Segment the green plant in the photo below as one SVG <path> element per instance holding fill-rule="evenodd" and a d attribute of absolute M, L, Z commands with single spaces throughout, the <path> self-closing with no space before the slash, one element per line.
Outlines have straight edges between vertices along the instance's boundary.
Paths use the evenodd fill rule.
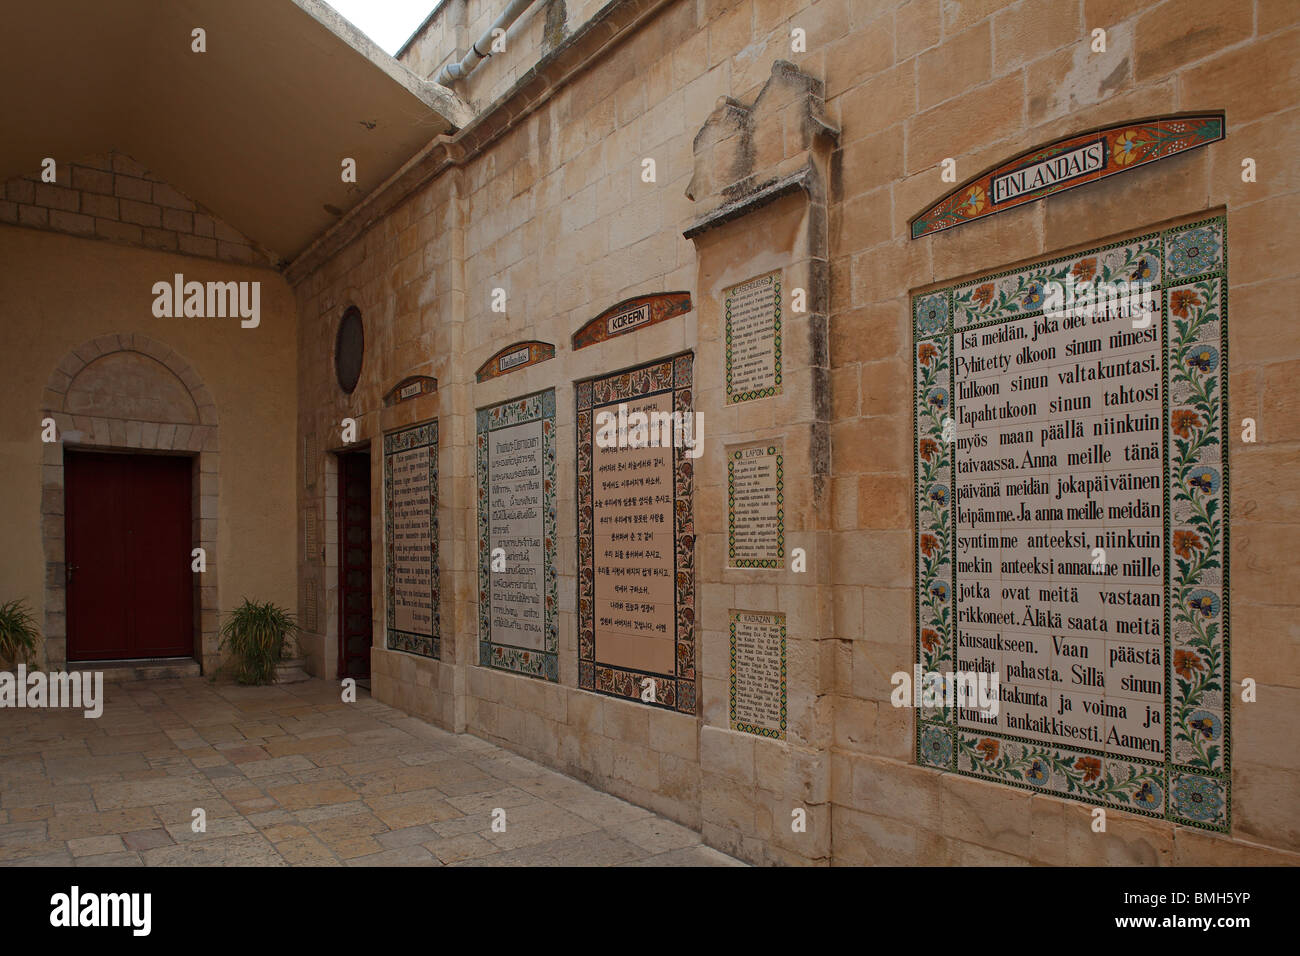
<path fill-rule="evenodd" d="M 277 664 L 289 657 L 298 626 L 289 612 L 271 602 L 253 602 L 244 597 L 243 603 L 232 612 L 221 629 L 221 648 L 229 648 L 233 655 L 234 672 L 237 682 L 244 684 L 268 684 L 274 682 Z"/>
<path fill-rule="evenodd" d="M 0 661 L 12 663 L 29 662 L 34 658 L 40 633 L 30 609 L 24 600 L 16 599 L 0 605 Z"/>

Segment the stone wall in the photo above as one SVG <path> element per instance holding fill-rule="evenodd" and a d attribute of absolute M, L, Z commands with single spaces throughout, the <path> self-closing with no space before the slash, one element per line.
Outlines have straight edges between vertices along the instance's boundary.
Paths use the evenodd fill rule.
<path fill-rule="evenodd" d="M 25 599 L 42 629 L 41 665 L 61 668 L 67 647 L 64 605 L 63 448 L 185 455 L 193 458 L 193 540 L 207 549 L 208 573 L 195 578 L 196 656 L 210 674 L 217 663 L 218 612 L 231 610 L 243 595 L 295 607 L 293 509 L 296 462 L 293 426 L 297 397 L 294 363 L 296 313 L 291 291 L 281 276 L 270 270 L 30 228 L 0 225 L 0 292 L 8 345 L 0 354 L 0 371 L 11 411 L 0 425 L 0 523 L 5 530 L 0 565 L 3 600 Z M 177 272 L 194 281 L 261 281 L 261 321 L 257 329 L 242 329 L 238 318 L 154 317 L 154 282 L 170 282 Z M 42 442 L 42 419 L 55 419 L 58 442 Z"/>
<path fill-rule="evenodd" d="M 1300 352 L 1300 338 L 1276 311 L 1294 286 L 1296 183 L 1286 156 L 1300 78 L 1284 52 L 1296 46 L 1295 9 L 1268 3 L 1058 4 L 947 4 L 914 2 L 861 25 L 855 72 L 833 69 L 834 45 L 828 51 L 828 111 L 843 128 L 832 216 L 832 311 L 835 628 L 842 645 L 836 727 L 834 851 L 843 862 L 1223 862 L 1250 859 L 1247 843 L 1300 851 L 1296 755 L 1286 753 L 1300 704 L 1293 599 L 1296 568 L 1281 542 L 1295 516 L 1261 506 L 1292 483 L 1275 462 L 1296 449 L 1287 411 L 1300 395 L 1291 381 Z M 1106 836 L 1090 833 L 1086 806 L 915 768 L 911 713 L 890 707 L 888 677 L 913 657 L 909 291 L 933 283 L 1092 244 L 1167 220 L 1226 207 L 1230 240 L 1230 430 L 1245 416 L 1268 422 L 1256 446 L 1232 442 L 1233 680 L 1251 675 L 1267 686 L 1254 705 L 1234 698 L 1233 840 L 1113 812 Z M 947 191 L 938 164 L 955 157 L 958 183 L 1039 143 L 1127 119 L 1202 108 L 1226 109 L 1227 141 L 921 240 L 908 239 L 907 221 Z M 1273 170 L 1250 185 L 1240 179 L 1244 156 Z M 1268 84 L 1247 83 L 1248 63 L 1267 64 Z M 1091 30 L 1107 29 L 1107 53 L 1090 53 Z"/>
<path fill-rule="evenodd" d="M 111 151 L 105 155 L 57 165 L 55 182 L 44 182 L 37 173 L 6 183 L 0 203 L 0 222 L 146 248 L 260 266 L 272 265 L 271 258 L 233 228 L 159 178 L 129 156 Z"/>
<path fill-rule="evenodd" d="M 1297 283 L 1295 141 L 1297 10 L 1287 2 L 1046 2 L 677 0 L 572 75 L 513 113 L 511 100 L 476 125 L 490 129 L 380 220 L 297 281 L 301 440 L 338 450 L 341 418 L 355 417 L 374 454 L 373 489 L 380 489 L 380 436 L 396 425 L 439 417 L 443 658 L 437 662 L 383 650 L 382 495 L 374 495 L 375 694 L 452 729 L 477 733 L 696 827 L 726 849 L 761 862 L 910 863 L 1199 863 L 1300 862 L 1300 759 L 1291 746 L 1300 709 L 1296 566 L 1286 544 L 1299 525 L 1296 416 L 1300 338 L 1285 312 Z M 1232 418 L 1259 422 L 1258 444 L 1232 443 L 1233 678 L 1260 681 L 1258 703 L 1233 702 L 1233 829 L 1224 837 L 1112 810 L 1106 834 L 1092 833 L 1090 806 L 915 766 L 912 712 L 889 706 L 890 675 L 913 664 L 910 292 L 992 268 L 1080 248 L 1173 219 L 1226 208 L 1230 241 Z M 808 619 L 819 652 L 802 656 L 799 675 L 824 717 L 827 737 L 774 746 L 716 727 L 721 685 L 708 679 L 726 636 L 716 626 L 731 604 L 766 606 L 783 598 L 778 587 L 718 573 L 719 551 L 702 541 L 699 615 L 704 621 L 702 714 L 697 720 L 576 689 L 573 381 L 691 349 L 698 369 L 716 375 L 720 352 L 709 342 L 718 286 L 700 272 L 704 253 L 683 237 L 702 210 L 684 194 L 696 171 L 692 142 L 722 96 L 752 105 L 780 59 L 819 81 L 827 123 L 840 132 L 829 166 L 826 205 L 830 463 L 826 551 L 809 573 L 824 576 Z M 554 685 L 476 666 L 474 409 L 549 386 L 556 388 L 559 461 L 560 682 Z M 954 187 L 940 177 L 943 159 L 955 159 L 957 183 L 1042 142 L 1105 125 L 1179 110 L 1226 109 L 1227 141 L 920 240 L 909 239 L 908 220 Z M 691 289 L 695 312 L 577 353 L 568 337 L 587 320 L 632 294 Z M 345 397 L 332 379 L 332 342 L 339 316 L 352 303 L 365 315 L 368 353 L 359 388 Z M 529 338 L 555 344 L 555 360 L 479 385 L 473 371 L 502 345 Z M 438 394 L 385 410 L 381 396 L 406 374 L 436 376 Z M 694 501 L 697 520 L 716 522 L 726 509 L 725 484 L 703 483 Z M 324 618 L 313 640 L 313 665 L 330 677 L 337 633 Z M 329 565 L 309 558 L 299 576 L 329 609 Z M 309 509 L 330 526 L 329 483 L 301 492 L 300 522 Z M 707 445 L 702 469 L 723 469 L 721 443 Z M 808 832 L 789 834 L 791 809 L 809 810 Z M 1258 161 L 1257 182 L 1241 182 L 1242 158 Z M 1091 52 L 1092 30 L 1107 30 L 1107 52 Z M 792 29 L 806 31 L 808 52 L 791 51 Z M 490 311 L 495 288 L 508 294 L 506 313 Z M 655 160 L 656 181 L 642 181 L 643 159 Z M 308 465 L 328 476 L 328 455 Z"/>
<path fill-rule="evenodd" d="M 597 13 L 605 5 L 599 0 L 533 0 L 503 37 L 504 47 L 481 62 L 467 79 L 455 83 L 451 89 L 480 111 L 513 87 L 545 55 Z M 419 76 L 433 79 L 447 63 L 459 62 L 505 9 L 506 4 L 492 0 L 443 0 L 399 54 L 398 60 Z"/>

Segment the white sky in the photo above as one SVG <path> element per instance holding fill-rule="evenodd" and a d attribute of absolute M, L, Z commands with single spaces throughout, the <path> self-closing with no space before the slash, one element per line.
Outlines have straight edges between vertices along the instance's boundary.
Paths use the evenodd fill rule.
<path fill-rule="evenodd" d="M 395 55 L 403 44 L 436 6 L 439 0 L 325 0 L 329 5 L 369 37 L 379 46 L 391 55 Z"/>

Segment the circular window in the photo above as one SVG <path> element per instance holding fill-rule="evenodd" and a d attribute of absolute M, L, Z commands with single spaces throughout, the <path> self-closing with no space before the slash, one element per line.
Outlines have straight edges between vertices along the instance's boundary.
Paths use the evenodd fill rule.
<path fill-rule="evenodd" d="M 345 393 L 352 393 L 358 382 L 361 372 L 364 350 L 364 334 L 360 310 L 351 305 L 345 312 L 338 327 L 335 346 L 335 366 L 338 383 Z"/>

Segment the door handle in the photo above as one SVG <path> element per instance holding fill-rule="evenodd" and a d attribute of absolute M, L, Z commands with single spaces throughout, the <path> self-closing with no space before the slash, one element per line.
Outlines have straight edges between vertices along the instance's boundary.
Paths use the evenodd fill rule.
<path fill-rule="evenodd" d="M 75 565 L 66 565 L 66 583 L 70 585 L 73 574 L 80 566 Z"/>

